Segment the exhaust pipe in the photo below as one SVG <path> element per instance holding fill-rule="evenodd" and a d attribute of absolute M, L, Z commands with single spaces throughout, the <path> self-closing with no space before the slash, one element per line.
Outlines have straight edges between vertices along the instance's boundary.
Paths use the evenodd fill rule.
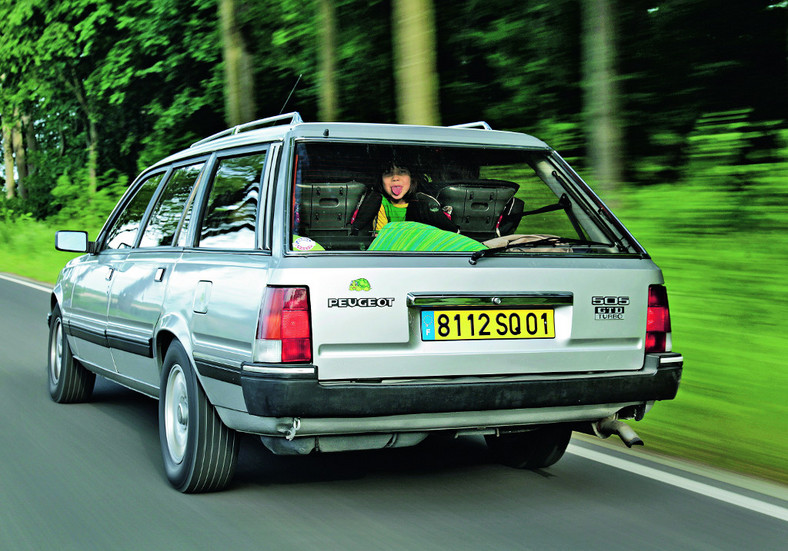
<path fill-rule="evenodd" d="M 630 426 L 612 416 L 595 422 L 590 423 L 590 427 L 583 431 L 587 433 L 594 435 L 600 438 L 605 439 L 614 434 L 618 435 L 628 448 L 637 445 L 643 446 L 644 442 Z"/>

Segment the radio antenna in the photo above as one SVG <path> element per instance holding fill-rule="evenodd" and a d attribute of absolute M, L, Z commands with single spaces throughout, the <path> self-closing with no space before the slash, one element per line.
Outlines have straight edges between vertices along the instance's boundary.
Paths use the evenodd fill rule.
<path fill-rule="evenodd" d="M 302 75 L 300 73 L 295 83 L 281 109 L 279 114 L 281 115 L 290 99 L 297 87 L 301 79 Z"/>

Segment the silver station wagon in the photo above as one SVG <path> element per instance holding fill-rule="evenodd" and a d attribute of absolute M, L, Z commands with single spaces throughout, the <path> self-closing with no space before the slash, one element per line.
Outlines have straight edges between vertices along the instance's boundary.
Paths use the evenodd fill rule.
<path fill-rule="evenodd" d="M 256 434 L 275 455 L 414 446 L 432 434 L 483 435 L 494 459 L 518 468 L 545 468 L 562 457 L 573 430 L 621 437 L 629 446 L 642 441 L 622 419 L 640 420 L 656 401 L 675 397 L 683 365 L 682 355 L 671 352 L 670 317 L 662 273 L 639 243 L 559 155 L 542 141 L 524 134 L 491 130 L 484 122 L 449 127 L 303 122 L 296 112 L 238 126 L 205 139 L 147 169 L 132 184 L 93 242 L 81 231 L 58 231 L 56 248 L 85 254 L 66 264 L 52 293 L 48 364 L 50 394 L 57 403 L 89 400 L 97 374 L 159 400 L 159 437 L 167 479 L 181 492 L 221 490 L 232 480 L 238 453 L 238 433 Z"/>

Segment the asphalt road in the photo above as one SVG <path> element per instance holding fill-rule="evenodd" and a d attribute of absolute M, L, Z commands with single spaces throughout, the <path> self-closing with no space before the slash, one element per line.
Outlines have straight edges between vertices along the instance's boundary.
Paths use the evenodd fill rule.
<path fill-rule="evenodd" d="M 157 434 L 157 403 L 99 377 L 91 403 L 61 406 L 50 401 L 46 386 L 46 314 L 50 304 L 46 289 L 12 282 L 1 276 L 0 289 L 0 550 L 81 549 L 313 549 L 516 550 L 617 549 L 788 550 L 788 491 L 787 487 L 726 479 L 716 471 L 655 462 L 644 451 L 635 454 L 575 438 L 563 460 L 551 468 L 536 472 L 514 470 L 492 463 L 481 438 L 464 438 L 399 450 L 292 457 L 274 457 L 252 437 L 243 438 L 236 477 L 227 492 L 185 496 L 170 488 L 163 473 Z"/>

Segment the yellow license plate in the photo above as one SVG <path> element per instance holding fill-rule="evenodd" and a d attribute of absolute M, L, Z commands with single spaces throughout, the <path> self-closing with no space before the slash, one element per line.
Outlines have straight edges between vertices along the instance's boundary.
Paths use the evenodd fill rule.
<path fill-rule="evenodd" d="M 421 312 L 421 335 L 423 341 L 446 340 L 522 339 L 537 338 L 555 338 L 554 313 L 553 309 L 495 309 L 493 310 L 426 310 Z"/>

